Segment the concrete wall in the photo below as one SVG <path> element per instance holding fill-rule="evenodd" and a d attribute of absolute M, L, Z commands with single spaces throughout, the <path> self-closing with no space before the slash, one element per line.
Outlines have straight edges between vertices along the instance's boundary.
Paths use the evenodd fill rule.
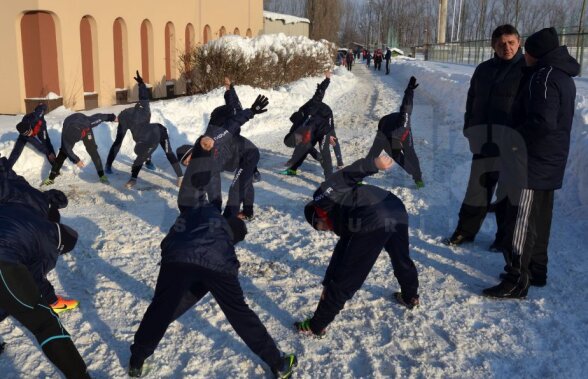
<path fill-rule="evenodd" d="M 290 23 L 286 24 L 283 20 L 272 20 L 264 17 L 264 34 L 272 34 L 283 33 L 289 36 L 302 36 L 309 37 L 309 24 L 305 22 L 294 23 Z"/>
<path fill-rule="evenodd" d="M 205 24 L 211 27 L 211 39 L 218 39 L 220 30 L 223 26 L 229 34 L 237 28 L 244 37 L 249 29 L 254 37 L 263 31 L 262 0 L 102 0 L 98 1 L 76 0 L 20 0 L 3 2 L 0 14 L 0 50 L 4 53 L 0 63 L 0 77 L 3 87 L 0 93 L 0 113 L 22 113 L 26 110 L 24 100 L 27 96 L 25 73 L 27 78 L 37 72 L 43 72 L 30 80 L 44 82 L 36 88 L 49 88 L 63 97 L 64 105 L 75 110 L 84 109 L 84 69 L 86 73 L 86 83 L 89 83 L 88 72 L 92 73 L 93 90 L 98 93 L 98 106 L 107 106 L 115 103 L 115 53 L 114 22 L 118 17 L 124 22 L 122 50 L 124 63 L 121 74 L 124 87 L 130 89 L 129 100 L 136 100 L 137 90 L 133 77 L 136 69 L 141 72 L 147 58 L 148 71 L 143 75 L 148 77 L 155 98 L 166 96 L 166 45 L 165 30 L 168 23 L 173 24 L 173 43 L 180 52 L 185 50 L 186 25 L 191 24 L 194 31 L 194 45 L 202 44 Z M 34 68 L 25 67 L 23 51 L 30 52 L 30 48 L 23 49 L 23 32 L 20 24 L 26 12 L 42 11 L 52 17 L 55 29 L 55 45 L 56 57 L 51 57 L 51 42 L 43 43 L 44 33 L 40 31 L 42 48 L 39 57 L 30 58 L 41 61 L 30 63 Z M 147 38 L 149 49 L 147 56 L 141 50 L 141 24 L 148 19 L 150 34 Z M 86 46 L 82 55 L 82 40 L 88 41 L 88 23 L 81 29 L 83 16 L 88 16 L 93 44 L 91 48 Z M 179 78 L 178 65 L 172 64 L 171 78 Z M 185 90 L 181 80 L 176 81 L 176 94 Z M 24 32 L 28 41 L 36 31 L 32 28 Z M 178 56 L 169 57 L 175 64 Z M 86 67 L 90 58 L 93 67 Z M 56 70 L 51 68 L 56 60 Z M 171 43 L 167 40 L 168 50 Z"/>

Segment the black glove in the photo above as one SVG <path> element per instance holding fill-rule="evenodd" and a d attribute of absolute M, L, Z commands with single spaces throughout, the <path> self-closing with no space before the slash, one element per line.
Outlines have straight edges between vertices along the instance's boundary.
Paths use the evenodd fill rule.
<path fill-rule="evenodd" d="M 136 73 L 136 77 L 134 77 L 134 80 L 136 80 L 138 84 L 143 84 L 144 82 L 137 69 Z"/>
<path fill-rule="evenodd" d="M 416 83 L 416 78 L 413 76 L 412 75 L 407 86 L 407 89 L 410 89 L 413 90 L 417 88 L 420 85 Z"/>
<path fill-rule="evenodd" d="M 250 109 L 255 114 L 260 114 L 266 112 L 267 110 L 266 108 L 269 103 L 268 98 L 262 95 L 258 95 L 258 96 L 252 105 Z"/>

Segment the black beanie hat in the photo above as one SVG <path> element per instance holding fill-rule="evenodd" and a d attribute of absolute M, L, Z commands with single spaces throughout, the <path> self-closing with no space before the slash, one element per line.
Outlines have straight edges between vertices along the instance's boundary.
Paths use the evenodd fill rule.
<path fill-rule="evenodd" d="M 539 59 L 545 55 L 559 46 L 559 39 L 555 28 L 551 27 L 549 28 L 545 28 L 533 34 L 526 39 L 525 44 L 525 51 L 533 57 Z"/>
<path fill-rule="evenodd" d="M 16 127 L 17 131 L 21 134 L 24 134 L 32 129 L 29 123 L 24 121 L 22 121 L 18 123 Z"/>
<path fill-rule="evenodd" d="M 177 157 L 181 164 L 183 164 L 183 161 L 186 159 L 187 155 L 191 153 L 194 145 L 190 145 L 186 144 L 181 146 L 176 149 L 176 153 Z"/>
<path fill-rule="evenodd" d="M 317 220 L 316 215 L 316 210 L 314 204 L 315 203 L 311 201 L 305 206 L 304 210 L 304 214 L 307 221 L 312 227 L 316 229 L 315 225 Z"/>
<path fill-rule="evenodd" d="M 63 224 L 57 224 L 58 228 L 59 234 L 58 250 L 60 255 L 67 253 L 73 250 L 77 242 L 78 238 L 78 234 L 75 230 L 68 226 Z"/>
<path fill-rule="evenodd" d="M 233 239 L 233 244 L 235 245 L 239 242 L 243 241 L 248 231 L 244 221 L 238 217 L 233 216 L 225 218 L 231 230 Z"/>

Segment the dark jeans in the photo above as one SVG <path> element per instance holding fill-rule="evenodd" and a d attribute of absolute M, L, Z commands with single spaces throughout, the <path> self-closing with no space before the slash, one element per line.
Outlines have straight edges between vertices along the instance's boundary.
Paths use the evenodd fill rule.
<path fill-rule="evenodd" d="M 467 238 L 474 238 L 478 232 L 485 218 L 499 179 L 499 172 L 497 166 L 497 158 L 488 157 L 478 154 L 474 154 L 467 188 L 465 196 L 459 212 L 459 218 L 457 227 L 455 232 L 462 235 Z M 499 222 L 502 210 L 498 210 L 497 231 L 496 239 L 500 241 L 503 237 L 502 232 L 504 227 Z"/>
<path fill-rule="evenodd" d="M 24 265 L 0 261 L 0 308 L 14 318 L 34 335 L 48 359 L 68 378 L 89 378 L 86 365 L 72 341 L 70 336 L 61 323 L 59 318 L 51 309 L 41 296 L 32 276 Z"/>
<path fill-rule="evenodd" d="M 395 276 L 399 282 L 403 295 L 407 298 L 412 298 L 418 294 L 418 276 L 415 265 L 409 255 L 408 224 L 398 224 L 393 231 L 380 229 L 367 233 L 354 233 L 349 236 L 341 238 L 336 245 L 324 278 L 325 296 L 320 300 L 311 322 L 311 329 L 317 334 L 333 321 L 336 316 L 343 308 L 345 304 L 361 287 L 376 261 L 382 249 L 386 250 L 390 257 Z"/>
<path fill-rule="evenodd" d="M 153 299 L 146 312 L 134 337 L 134 342 L 131 346 L 132 355 L 131 360 L 139 363 L 151 356 L 171 323 L 191 308 L 203 297 L 209 292 L 215 299 L 231 325 L 248 347 L 273 369 L 281 368 L 281 355 L 275 343 L 257 316 L 249 307 L 246 302 L 237 276 L 219 273 L 193 264 L 177 263 L 162 263 L 160 270 Z"/>

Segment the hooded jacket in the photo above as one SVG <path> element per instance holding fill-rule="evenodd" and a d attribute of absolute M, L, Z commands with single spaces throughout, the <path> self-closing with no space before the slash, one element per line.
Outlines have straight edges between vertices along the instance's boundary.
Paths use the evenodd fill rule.
<path fill-rule="evenodd" d="M 577 76 L 581 70 L 578 63 L 569 53 L 566 46 L 561 46 L 544 55 L 534 66 L 524 68 L 524 75 L 519 88 L 513 108 L 513 118 L 515 130 L 521 135 L 524 140 L 527 154 L 527 188 L 538 190 L 552 190 L 561 188 L 569 151 L 571 130 L 575 106 L 576 88 L 572 77 Z"/>

